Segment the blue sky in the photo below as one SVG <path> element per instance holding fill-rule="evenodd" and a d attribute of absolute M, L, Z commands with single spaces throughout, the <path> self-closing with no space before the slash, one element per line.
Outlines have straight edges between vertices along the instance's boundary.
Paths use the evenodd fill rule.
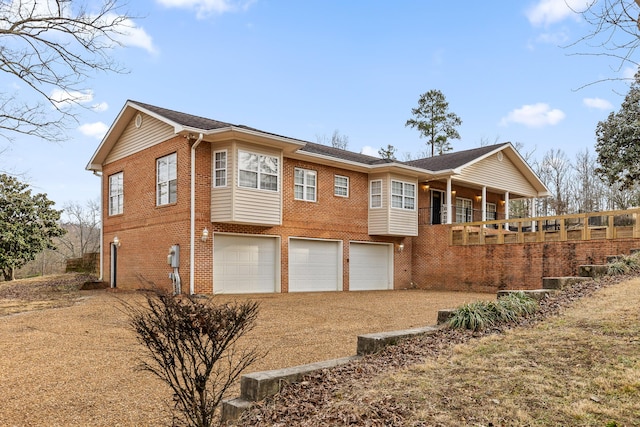
<path fill-rule="evenodd" d="M 83 202 L 99 197 L 99 180 L 84 168 L 126 100 L 130 99 L 314 142 L 322 135 L 329 137 L 335 130 L 349 137 L 349 150 L 374 154 L 389 143 L 398 149 L 398 159 L 427 149 L 417 131 L 404 126 L 421 94 L 433 88 L 442 91 L 449 103 L 449 109 L 462 118 L 461 139 L 451 141 L 455 151 L 477 147 L 484 141 L 489 143 L 509 141 L 523 145 L 522 153 L 541 159 L 545 152 L 560 147 L 572 160 L 579 151 L 594 151 L 595 126 L 612 111 L 618 109 L 629 87 L 625 83 L 612 81 L 581 87 L 603 78 L 631 77 L 635 70 L 600 56 L 570 55 L 585 49 L 564 47 L 592 29 L 568 8 L 564 0 L 469 2 L 342 0 L 138 0 L 129 3 L 130 14 L 143 17 L 133 21 L 129 36 L 122 41 L 128 46 L 114 50 L 113 57 L 129 70 L 125 75 L 96 74 L 81 95 L 89 109 L 80 112 L 77 128 L 68 130 L 68 140 L 58 144 L 18 136 L 13 143 L 0 143 L 0 170 L 19 173 L 39 192 L 44 192 L 61 207 L 67 201 Z"/>

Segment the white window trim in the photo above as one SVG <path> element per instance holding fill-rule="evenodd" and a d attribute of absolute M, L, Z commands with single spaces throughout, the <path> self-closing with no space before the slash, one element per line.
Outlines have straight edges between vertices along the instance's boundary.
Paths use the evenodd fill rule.
<path fill-rule="evenodd" d="M 109 216 L 119 215 L 123 213 L 124 203 L 124 186 L 123 171 L 112 174 L 109 177 L 108 183 L 109 187 L 109 195 L 108 208 Z M 118 192 L 114 194 L 112 191 L 112 179 L 118 177 L 119 184 L 117 188 Z M 117 208 L 114 213 L 114 197 L 117 201 Z"/>
<path fill-rule="evenodd" d="M 164 206 L 176 203 L 177 201 L 177 153 L 173 153 L 160 157 L 156 159 L 156 206 Z M 159 162 L 164 159 L 167 159 L 168 166 L 170 164 L 169 160 L 171 157 L 175 157 L 175 178 L 160 182 L 159 179 Z M 167 186 L 167 201 L 163 203 L 160 199 L 160 186 L 164 184 Z M 176 181 L 176 200 L 171 201 L 171 181 Z M 170 168 L 168 174 L 170 178 Z"/>
<path fill-rule="evenodd" d="M 280 157 L 244 150 L 237 150 L 237 170 L 238 168 L 237 177 L 237 187 L 245 189 L 252 189 L 273 192 L 278 192 L 280 188 L 280 174 L 281 166 L 280 168 L 281 161 Z M 240 161 L 241 153 L 244 153 L 258 156 L 258 171 L 252 171 L 240 168 Z M 272 158 L 276 160 L 276 173 L 272 174 L 263 172 L 260 169 L 260 158 Z M 257 173 L 257 178 L 256 187 L 250 186 L 242 185 L 240 175 L 242 171 L 248 172 Z M 272 176 L 276 176 L 276 189 L 261 188 L 261 175 Z"/>
<path fill-rule="evenodd" d="M 342 197 L 347 198 L 349 197 L 349 177 L 341 175 L 334 175 L 334 195 L 338 197 Z M 346 184 L 345 186 L 337 185 L 336 180 L 336 178 L 341 178 L 346 180 Z M 337 194 L 337 189 L 344 189 L 346 190 L 346 194 Z"/>
<path fill-rule="evenodd" d="M 382 188 L 382 180 L 372 180 L 369 184 L 369 199 L 370 203 L 369 204 L 371 209 L 377 209 L 382 208 L 383 205 L 382 200 L 383 189 Z M 375 183 L 379 183 L 380 185 L 380 191 L 381 192 L 373 194 L 373 184 Z M 373 199 L 374 196 L 379 196 L 379 206 L 374 206 Z"/>
<path fill-rule="evenodd" d="M 457 196 L 455 200 L 456 202 L 455 212 L 456 216 L 456 223 L 461 223 L 472 222 L 473 218 L 473 201 L 470 199 L 458 197 Z M 460 209 L 464 209 L 464 207 L 458 202 L 461 201 L 467 202 L 468 206 L 470 206 L 470 217 L 465 216 L 463 221 L 458 221 L 458 220 L 461 216 L 459 213 Z"/>
<path fill-rule="evenodd" d="M 401 210 L 414 211 L 416 210 L 416 198 L 417 194 L 416 191 L 417 187 L 415 183 L 393 180 L 391 181 L 390 196 L 390 205 L 392 209 L 397 209 Z M 394 194 L 393 189 L 394 183 L 401 184 L 402 194 Z M 401 207 L 393 206 L 393 196 L 401 197 Z M 407 187 L 413 187 L 413 196 L 407 196 Z M 407 208 L 407 200 L 411 199 L 413 202 L 411 208 Z"/>
<path fill-rule="evenodd" d="M 301 168 L 294 168 L 294 199 L 297 200 L 312 202 L 317 202 L 317 171 L 313 170 Z M 296 183 L 295 179 L 297 171 L 303 172 L 303 184 Z M 295 187 L 302 187 L 302 198 L 296 197 Z M 314 176 L 315 185 L 310 185 L 308 181 L 308 176 Z M 309 188 L 313 188 L 313 199 L 308 198 L 308 192 L 307 192 Z"/>
<path fill-rule="evenodd" d="M 228 159 L 228 155 L 227 150 L 218 150 L 213 153 L 213 171 L 214 169 L 213 178 L 213 186 L 216 188 L 220 188 L 227 187 Z M 224 167 L 217 168 L 217 157 L 216 159 L 217 154 L 224 154 Z M 224 183 L 219 185 L 218 186 L 217 171 L 224 171 Z"/>

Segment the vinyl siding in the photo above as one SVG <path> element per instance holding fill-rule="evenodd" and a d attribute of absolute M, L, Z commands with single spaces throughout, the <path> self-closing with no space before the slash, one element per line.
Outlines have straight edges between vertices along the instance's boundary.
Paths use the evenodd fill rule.
<path fill-rule="evenodd" d="M 456 177 L 456 180 L 482 185 L 489 187 L 499 188 L 510 193 L 533 197 L 536 195 L 536 190 L 517 169 L 505 154 L 501 162 L 495 154 L 483 160 L 464 169 L 460 176 Z"/>
<path fill-rule="evenodd" d="M 238 142 L 234 142 L 227 145 L 216 145 L 212 147 L 212 153 L 227 148 L 227 188 L 212 188 L 212 201 L 211 212 L 212 222 L 223 222 L 258 225 L 282 225 L 282 184 L 283 162 L 282 155 L 280 151 Z M 238 185 L 238 171 L 237 156 L 238 150 L 276 157 L 279 161 L 279 171 L 278 192 L 240 187 Z"/>
<path fill-rule="evenodd" d="M 211 193 L 211 222 L 231 222 L 233 218 L 233 193 L 234 181 L 233 179 L 235 170 L 234 166 L 236 154 L 233 148 L 233 144 L 229 143 L 228 144 L 212 145 L 211 154 L 212 158 L 211 163 L 212 184 Z M 214 171 L 215 159 L 215 151 L 227 150 L 227 172 L 226 187 L 214 187 L 213 183 L 215 179 Z"/>
<path fill-rule="evenodd" d="M 418 236 L 418 205 L 419 189 L 417 180 L 414 178 L 393 175 L 389 177 L 388 188 L 390 188 L 392 180 L 397 181 L 411 183 L 415 184 L 415 209 L 411 210 L 392 208 L 389 209 L 389 221 L 388 234 L 391 235 L 414 236 Z"/>
<path fill-rule="evenodd" d="M 136 114 L 128 124 L 117 142 L 105 160 L 104 165 L 121 159 L 167 140 L 175 136 L 173 127 L 150 116 L 141 113 L 142 121 L 140 128 L 136 128 L 135 121 Z"/>
<path fill-rule="evenodd" d="M 388 189 L 389 183 L 388 174 L 384 174 L 382 175 L 370 175 L 369 179 L 367 203 L 369 215 L 368 218 L 368 235 L 388 235 L 389 217 L 389 194 Z M 371 209 L 370 187 L 371 181 L 381 180 L 382 184 L 382 207 Z"/>

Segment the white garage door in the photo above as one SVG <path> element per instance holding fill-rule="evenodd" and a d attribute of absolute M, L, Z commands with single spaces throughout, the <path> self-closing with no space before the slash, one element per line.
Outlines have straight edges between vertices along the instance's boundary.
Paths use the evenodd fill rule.
<path fill-rule="evenodd" d="M 339 241 L 296 239 L 291 238 L 289 242 L 289 292 L 334 291 L 342 289 L 342 261 Z"/>
<path fill-rule="evenodd" d="M 273 292 L 277 290 L 276 284 L 277 274 L 276 266 L 277 254 L 277 239 L 273 237 L 258 237 L 214 234 L 214 293 L 260 293 Z"/>
<path fill-rule="evenodd" d="M 349 252 L 349 290 L 379 290 L 392 289 L 393 278 L 392 271 L 392 254 L 393 246 L 389 244 L 379 244 L 357 243 L 351 242 Z"/>

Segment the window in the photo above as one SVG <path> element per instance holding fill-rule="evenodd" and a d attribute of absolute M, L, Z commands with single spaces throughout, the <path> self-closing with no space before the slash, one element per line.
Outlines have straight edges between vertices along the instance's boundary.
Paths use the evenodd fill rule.
<path fill-rule="evenodd" d="M 456 198 L 456 223 L 472 222 L 472 215 L 473 211 L 472 204 L 472 200 L 468 199 L 460 198 Z"/>
<path fill-rule="evenodd" d="M 380 180 L 370 181 L 370 208 L 382 208 L 382 181 Z"/>
<path fill-rule="evenodd" d="M 120 172 L 109 176 L 109 215 L 117 215 L 123 213 L 123 172 Z"/>
<path fill-rule="evenodd" d="M 316 181 L 316 171 L 297 168 L 294 169 L 294 198 L 298 200 L 312 201 L 316 201 L 316 190 L 317 186 Z"/>
<path fill-rule="evenodd" d="M 214 154 L 214 187 L 226 187 L 227 183 L 227 151 L 215 151 Z"/>
<path fill-rule="evenodd" d="M 391 181 L 391 206 L 394 208 L 410 210 L 415 210 L 415 194 L 416 184 L 397 181 Z"/>
<path fill-rule="evenodd" d="M 497 212 L 495 203 L 486 203 L 486 219 L 489 220 L 496 220 L 497 218 L 496 212 Z"/>
<path fill-rule="evenodd" d="M 177 154 L 174 153 L 157 160 L 157 206 L 175 203 L 177 199 Z"/>
<path fill-rule="evenodd" d="M 278 191 L 278 176 L 279 170 L 278 166 L 279 158 L 248 152 L 238 151 L 238 165 L 239 173 L 238 182 L 240 187 L 253 188 L 272 191 Z"/>
<path fill-rule="evenodd" d="M 347 197 L 349 196 L 349 178 L 344 176 L 336 175 L 334 177 L 334 196 Z"/>

